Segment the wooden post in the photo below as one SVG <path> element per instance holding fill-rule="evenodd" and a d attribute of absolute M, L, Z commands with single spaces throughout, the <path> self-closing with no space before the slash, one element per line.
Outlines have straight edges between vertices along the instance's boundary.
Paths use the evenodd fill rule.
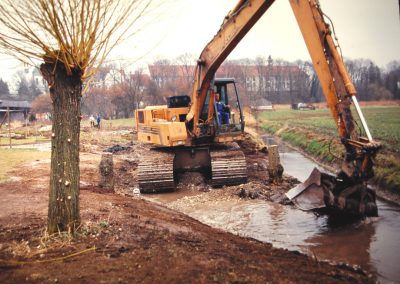
<path fill-rule="evenodd" d="M 280 159 L 279 155 L 278 146 L 276 145 L 271 145 L 269 146 L 268 147 L 268 155 L 269 163 L 267 168 L 269 176 L 269 182 L 275 183 L 279 183 L 282 182 L 283 168 L 281 164 L 280 163 Z"/>
<path fill-rule="evenodd" d="M 101 159 L 100 166 L 99 164 L 100 180 L 100 187 L 101 187 L 107 190 L 114 190 L 114 180 L 113 159 L 113 154 L 111 153 L 103 153 Z"/>
<path fill-rule="evenodd" d="M 8 123 L 9 141 L 9 145 L 10 149 L 12 148 L 11 137 L 11 131 L 10 116 L 10 109 L 11 108 L 7 107 L 7 111 Z"/>

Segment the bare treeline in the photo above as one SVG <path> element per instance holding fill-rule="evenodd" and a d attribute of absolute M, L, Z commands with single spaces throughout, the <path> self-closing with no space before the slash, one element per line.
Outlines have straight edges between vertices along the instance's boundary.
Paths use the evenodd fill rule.
<path fill-rule="evenodd" d="M 96 78 L 90 88 L 83 104 L 83 111 L 88 114 L 100 112 L 104 117 L 113 118 L 132 117 L 134 109 L 154 104 L 164 104 L 166 96 L 177 95 L 190 95 L 194 73 L 195 61 L 195 56 L 188 54 L 184 54 L 173 60 L 165 59 L 157 59 L 146 67 L 130 73 L 127 68 L 119 67 L 110 65 L 100 68 Z M 261 99 L 276 103 L 288 104 L 300 102 L 321 102 L 325 100 L 311 62 L 298 60 L 294 62 L 290 62 L 280 59 L 274 59 L 270 56 L 251 59 L 227 60 L 217 71 L 216 77 L 232 77 L 236 79 L 242 102 L 250 107 L 259 104 Z M 359 100 L 381 100 L 400 99 L 400 61 L 392 61 L 384 71 L 370 60 L 345 60 L 352 79 L 358 91 Z"/>

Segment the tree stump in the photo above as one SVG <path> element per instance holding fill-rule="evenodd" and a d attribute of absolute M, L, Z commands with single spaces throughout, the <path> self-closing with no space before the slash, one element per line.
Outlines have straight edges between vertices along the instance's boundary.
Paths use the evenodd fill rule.
<path fill-rule="evenodd" d="M 284 171 L 283 167 L 280 163 L 280 159 L 279 155 L 278 146 L 276 145 L 270 145 L 272 146 L 268 146 L 268 155 L 269 163 L 267 169 L 269 176 L 269 182 L 272 183 L 280 183 L 282 182 L 282 178 L 283 172 Z"/>
<path fill-rule="evenodd" d="M 114 190 L 114 182 L 113 161 L 113 157 L 112 153 L 104 153 L 103 155 L 102 153 L 101 161 L 99 166 L 100 178 L 100 182 L 99 186 L 105 189 L 110 190 Z"/>

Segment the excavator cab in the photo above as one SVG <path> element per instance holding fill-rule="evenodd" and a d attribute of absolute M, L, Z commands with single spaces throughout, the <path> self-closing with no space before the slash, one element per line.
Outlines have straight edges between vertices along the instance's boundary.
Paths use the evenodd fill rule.
<path fill-rule="evenodd" d="M 207 121 L 210 126 L 214 129 L 215 136 L 214 140 L 217 142 L 225 142 L 235 140 L 244 132 L 244 118 L 234 78 L 220 78 L 214 80 L 213 87 L 208 92 L 200 117 L 202 121 Z"/>

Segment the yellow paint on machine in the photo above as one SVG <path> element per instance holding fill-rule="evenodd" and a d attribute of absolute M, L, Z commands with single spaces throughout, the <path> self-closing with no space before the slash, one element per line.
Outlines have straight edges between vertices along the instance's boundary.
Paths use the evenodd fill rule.
<path fill-rule="evenodd" d="M 181 108 L 169 109 L 164 106 L 160 107 L 151 107 L 136 112 L 135 114 L 138 132 L 138 141 L 156 144 L 162 146 L 177 146 L 186 144 L 187 136 L 186 126 L 184 122 L 179 121 L 179 117 L 188 112 L 188 108 Z"/>
<path fill-rule="evenodd" d="M 152 127 L 148 127 L 138 126 L 138 140 L 142 142 L 146 142 L 160 145 L 165 146 L 175 146 L 184 145 L 186 141 L 187 136 L 186 132 L 185 123 L 181 122 L 156 122 Z"/>

